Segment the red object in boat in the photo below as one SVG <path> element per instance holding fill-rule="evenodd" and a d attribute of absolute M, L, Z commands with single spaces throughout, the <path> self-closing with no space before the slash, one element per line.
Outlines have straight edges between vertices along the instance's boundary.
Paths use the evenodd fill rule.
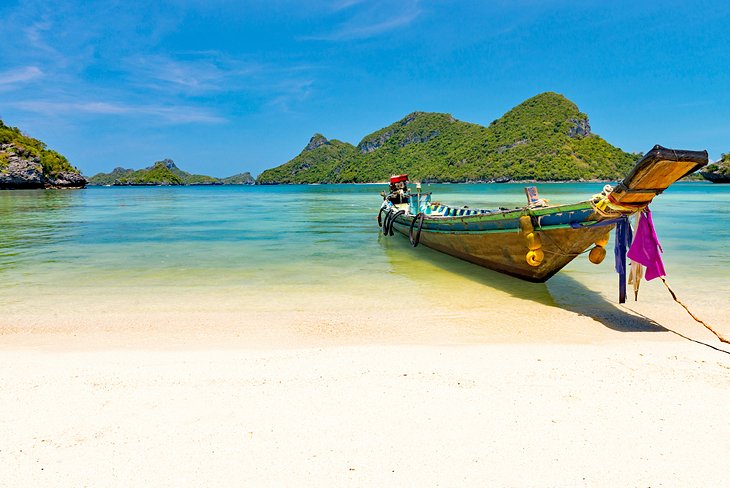
<path fill-rule="evenodd" d="M 395 175 L 391 176 L 390 180 L 390 184 L 392 185 L 399 182 L 407 182 L 408 178 L 408 174 L 403 174 L 399 175 Z"/>

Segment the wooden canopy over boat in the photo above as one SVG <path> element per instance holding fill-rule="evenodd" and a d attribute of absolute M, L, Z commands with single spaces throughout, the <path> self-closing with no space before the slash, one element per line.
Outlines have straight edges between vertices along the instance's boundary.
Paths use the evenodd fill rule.
<path fill-rule="evenodd" d="M 590 259 L 597 264 L 603 260 L 609 233 L 620 219 L 644 209 L 655 197 L 679 179 L 706 165 L 709 159 L 706 151 L 674 150 L 655 145 L 636 165 L 626 178 L 615 187 L 608 186 L 589 200 L 573 204 L 552 206 L 546 204 L 535 195 L 527 194 L 531 201 L 526 207 L 509 210 L 489 210 L 451 207 L 430 201 L 430 194 L 409 193 L 402 174 L 391 185 L 391 193 L 386 196 L 377 218 L 386 235 L 393 235 L 394 231 L 408 237 L 414 246 L 420 244 L 476 264 L 529 281 L 544 282 L 591 246 Z"/>

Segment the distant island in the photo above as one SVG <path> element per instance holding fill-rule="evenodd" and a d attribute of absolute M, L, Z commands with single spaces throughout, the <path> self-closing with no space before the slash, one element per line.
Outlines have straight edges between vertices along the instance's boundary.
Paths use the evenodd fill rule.
<path fill-rule="evenodd" d="M 108 186 L 170 186 L 193 185 L 251 185 L 255 183 L 255 179 L 248 172 L 221 179 L 205 175 L 193 174 L 184 171 L 177 167 L 173 160 L 169 159 L 155 162 L 152 166 L 138 170 L 128 169 L 118 167 L 109 173 L 99 173 L 89 178 L 89 185 Z"/>
<path fill-rule="evenodd" d="M 72 166 L 64 156 L 53 150 L 47 149 L 45 143 L 21 133 L 17 127 L 6 126 L 0 119 L 0 189 L 72 188 L 82 188 L 87 184 L 87 180 L 81 175 L 78 169 Z"/>
<path fill-rule="evenodd" d="M 385 181 L 393 174 L 408 173 L 412 180 L 426 182 L 584 181 L 621 179 L 643 154 L 625 152 L 592 133 L 588 116 L 561 94 L 546 92 L 524 101 L 487 126 L 464 122 L 444 113 L 414 112 L 388 126 L 367 135 L 356 146 L 315 133 L 299 155 L 282 165 L 266 170 L 256 179 L 248 172 L 224 178 L 189 173 L 178 168 L 171 159 L 165 159 L 139 170 L 117 167 L 109 173 L 99 173 L 87 179 L 60 154 L 47 148 L 43 142 L 24 135 L 17 128 L 6 126 L 0 119 L 0 189 L 25 188 L 81 188 L 87 185 L 120 186 L 143 186 L 365 183 Z M 705 178 L 714 182 L 730 182 L 730 153 L 698 174 L 690 175 L 688 179 Z"/>
<path fill-rule="evenodd" d="M 730 153 L 722 154 L 720 161 L 705 167 L 700 173 L 705 179 L 714 183 L 730 183 Z"/>
<path fill-rule="evenodd" d="M 263 172 L 257 179 L 257 184 L 308 183 L 341 183 L 385 181 L 392 174 L 408 173 L 412 179 L 427 182 L 466 182 L 522 180 L 611 180 L 622 178 L 642 155 L 638 153 L 627 153 L 592 133 L 587 115 L 581 112 L 574 103 L 558 93 L 547 92 L 526 100 L 486 127 L 457 120 L 450 115 L 441 113 L 413 112 L 402 119 L 363 138 L 357 146 L 337 140 L 328 140 L 323 134 L 315 134 L 301 153 L 287 163 Z"/>

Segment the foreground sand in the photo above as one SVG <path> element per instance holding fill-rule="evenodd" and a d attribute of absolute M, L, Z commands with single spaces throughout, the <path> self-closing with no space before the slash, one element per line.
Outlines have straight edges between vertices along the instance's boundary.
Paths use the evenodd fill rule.
<path fill-rule="evenodd" d="M 7 486 L 680 486 L 728 486 L 726 460 L 730 447 L 730 356 L 687 341 L 650 341 L 589 345 L 498 344 L 466 346 L 336 346 L 327 348 L 164 351 L 126 350 L 83 352 L 3 351 L 0 355 L 0 485 Z"/>
<path fill-rule="evenodd" d="M 729 486 L 726 458 L 730 450 L 730 357 L 729 348 L 696 324 L 662 293 L 647 286 L 645 301 L 619 307 L 590 293 L 552 291 L 558 305 L 508 289 L 484 297 L 484 286 L 460 286 L 461 306 L 455 308 L 446 289 L 408 295 L 408 307 L 384 309 L 375 292 L 299 293 L 245 298 L 233 292 L 166 296 L 154 301 L 123 295 L 119 301 L 90 299 L 82 314 L 62 313 L 65 296 L 32 309 L 22 300 L 7 303 L 0 317 L 0 486 L 679 486 Z M 729 336 L 727 310 L 695 299 L 699 312 Z"/>

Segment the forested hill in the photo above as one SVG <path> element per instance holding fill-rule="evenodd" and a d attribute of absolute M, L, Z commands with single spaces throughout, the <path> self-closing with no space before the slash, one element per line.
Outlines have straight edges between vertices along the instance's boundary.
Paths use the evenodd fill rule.
<path fill-rule="evenodd" d="M 192 174 L 178 168 L 172 159 L 165 159 L 155 162 L 152 166 L 138 170 L 128 169 L 118 167 L 109 173 L 98 173 L 89 179 L 90 185 L 137 186 L 161 186 L 200 185 L 245 184 L 254 184 L 254 180 L 248 172 L 221 179 L 205 175 Z"/>
<path fill-rule="evenodd" d="M 363 138 L 357 146 L 336 140 L 327 140 L 322 134 L 315 134 L 302 152 L 287 163 L 263 172 L 257 180 L 259 184 L 365 182 L 385 181 L 392 174 L 408 173 L 412 180 L 453 182 L 486 181 L 508 178 L 515 180 L 568 180 L 617 179 L 625 175 L 641 155 L 627 153 L 613 146 L 591 131 L 588 117 L 571 101 L 559 94 L 547 92 L 526 100 L 486 127 L 457 120 L 448 114 L 415 112 L 394 123 Z"/>

